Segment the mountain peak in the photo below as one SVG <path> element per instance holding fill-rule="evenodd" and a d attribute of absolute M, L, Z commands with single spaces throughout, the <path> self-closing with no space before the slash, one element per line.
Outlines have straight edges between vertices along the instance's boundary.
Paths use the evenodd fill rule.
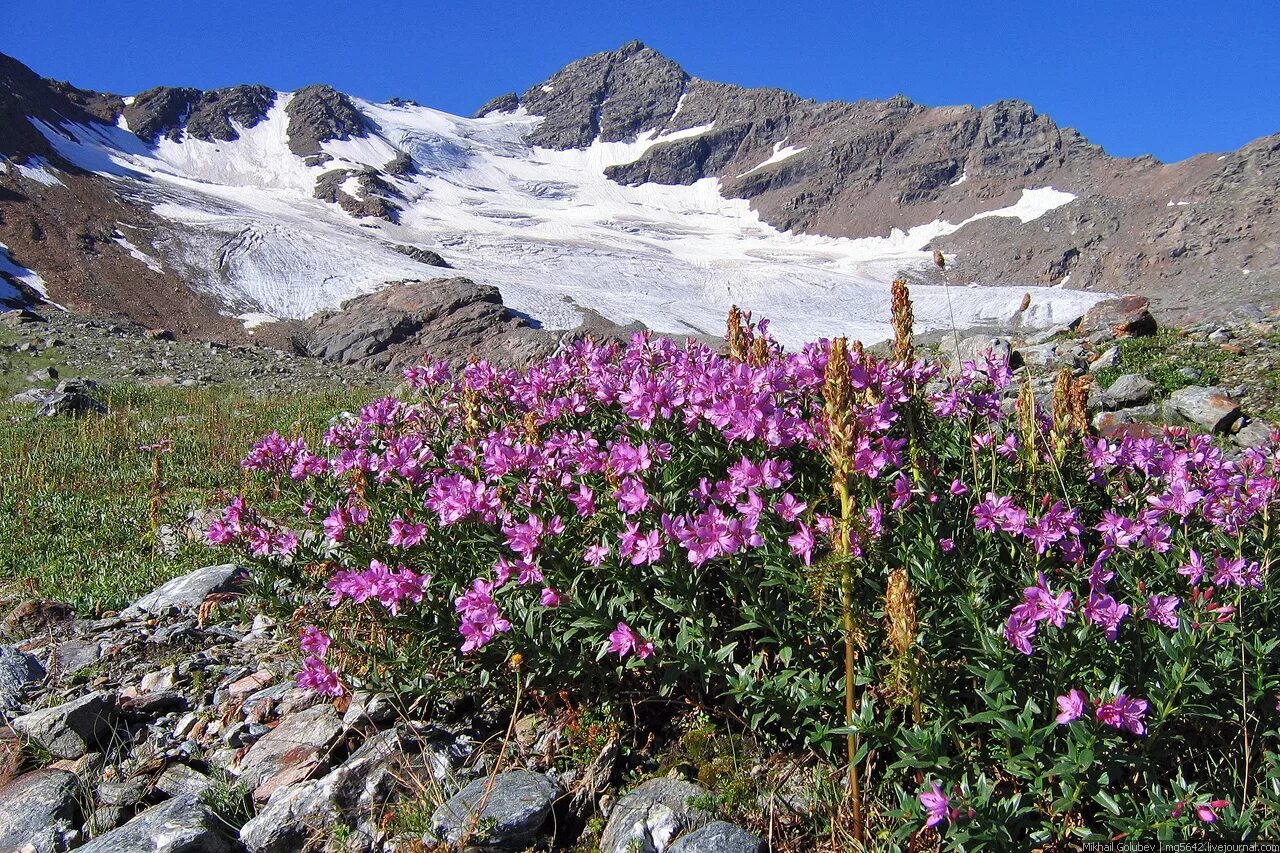
<path fill-rule="evenodd" d="M 638 41 L 630 41 L 615 51 L 600 52 L 570 64 L 547 80 L 528 89 L 519 100 L 531 113 L 545 118 L 531 139 L 537 144 L 558 149 L 583 147 L 596 140 L 619 141 L 633 138 L 640 133 L 663 125 L 673 115 L 690 79 L 681 66 Z"/>

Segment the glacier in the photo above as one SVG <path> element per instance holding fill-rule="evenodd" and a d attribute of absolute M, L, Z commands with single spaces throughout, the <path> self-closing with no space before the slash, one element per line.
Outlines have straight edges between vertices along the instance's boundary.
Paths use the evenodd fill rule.
<path fill-rule="evenodd" d="M 155 247 L 166 265 L 218 298 L 250 328 L 274 318 L 303 318 L 396 281 L 445 275 L 396 251 L 396 245 L 430 249 L 443 255 L 457 274 L 498 288 L 506 305 L 552 329 L 574 329 L 588 308 L 620 324 L 635 321 L 669 334 L 718 334 L 733 303 L 772 321 L 772 331 L 785 345 L 842 333 L 869 342 L 889 338 L 889 282 L 901 271 L 931 265 L 928 242 L 981 218 L 1004 215 L 1027 223 L 1075 198 L 1051 187 L 1027 187 L 1016 204 L 978 214 L 960 223 L 937 221 L 881 237 L 851 239 L 786 233 L 763 222 L 747 201 L 723 197 L 718 179 L 708 178 L 687 186 L 623 186 L 606 178 L 605 168 L 634 161 L 657 144 L 706 133 L 710 126 L 563 151 L 539 148 L 524 141 L 540 119 L 520 111 L 470 119 L 415 105 L 353 101 L 370 122 L 368 136 L 321 143 L 331 161 L 310 167 L 288 148 L 288 93 L 280 93 L 265 118 L 230 142 L 163 138 L 153 145 L 139 140 L 125 126 L 34 123 L 63 159 L 120 182 L 122 192 L 145 203 L 182 235 Z M 1043 287 L 915 286 L 916 327 L 922 331 L 1011 324 L 1037 328 L 1069 321 L 1107 294 Z M 338 206 L 312 197 L 318 176 L 333 169 L 381 168 L 403 151 L 413 159 L 414 174 L 383 176 L 402 195 L 399 222 L 353 217 Z M 803 150 L 779 146 L 761 169 Z M 162 263 L 129 244 L 143 262 Z M 1031 307 L 1018 312 L 1028 289 Z M 42 179 L 57 178 L 41 163 Z"/>

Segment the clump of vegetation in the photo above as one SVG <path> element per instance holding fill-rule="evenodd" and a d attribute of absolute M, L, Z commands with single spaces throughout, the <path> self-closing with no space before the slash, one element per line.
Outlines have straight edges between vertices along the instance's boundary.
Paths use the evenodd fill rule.
<path fill-rule="evenodd" d="M 840 809 L 826 828 L 835 847 L 1003 849 L 1120 837 L 1254 839 L 1280 832 L 1280 677 L 1275 668 L 1280 601 L 1270 570 L 1280 459 L 1272 447 L 1229 459 L 1207 438 L 1173 430 L 1158 438 L 1098 439 L 1087 435 L 1083 382 L 1060 374 L 1050 410 L 1039 408 L 1027 383 L 1011 415 L 1001 405 L 1014 374 L 996 358 L 968 364 L 928 394 L 938 367 L 914 360 L 905 287 L 899 287 L 894 355 L 879 359 L 841 341 L 820 341 L 788 354 L 743 315 L 731 316 L 726 353 L 638 334 L 626 345 L 582 341 L 528 370 L 502 372 L 481 361 L 455 375 L 441 364 L 408 370 L 413 397 L 382 399 L 330 427 L 321 443 L 271 433 L 243 461 L 255 482 L 227 506 L 209 537 L 256 559 L 260 588 L 290 612 L 302 607 L 300 686 L 335 697 L 360 684 L 396 690 L 569 693 L 623 707 L 695 704 L 774 743 L 807 749 L 848 775 Z M 739 768 L 715 758 L 705 765 L 709 780 L 733 795 Z"/>
<path fill-rule="evenodd" d="M 1121 338 L 1115 344 L 1119 352 L 1116 366 L 1097 371 L 1096 378 L 1099 387 L 1106 388 L 1121 375 L 1132 373 L 1144 375 L 1156 385 L 1158 397 L 1162 398 L 1179 389 L 1193 385 L 1210 386 L 1222 383 L 1233 357 L 1216 346 L 1191 340 L 1176 330 L 1162 328 L 1154 336 Z"/>

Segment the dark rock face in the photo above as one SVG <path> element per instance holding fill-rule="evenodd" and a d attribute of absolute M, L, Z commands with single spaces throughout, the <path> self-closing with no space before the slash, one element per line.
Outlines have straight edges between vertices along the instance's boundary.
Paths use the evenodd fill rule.
<path fill-rule="evenodd" d="M 689 77 L 677 64 L 638 42 L 631 42 L 614 52 L 597 54 L 571 64 L 544 83 L 527 90 L 519 101 L 531 113 L 545 118 L 529 139 L 536 144 L 557 149 L 585 147 L 598 137 L 603 141 L 617 141 L 631 138 L 645 130 L 663 126 L 673 117 Z"/>
<path fill-rule="evenodd" d="M 310 85 L 297 90 L 286 108 L 289 119 L 288 133 L 290 149 L 300 157 L 321 154 L 321 142 L 366 136 L 367 130 L 367 121 L 348 96 L 337 91 L 326 85 Z"/>
<path fill-rule="evenodd" d="M 519 100 L 516 93 L 511 92 L 494 97 L 481 106 L 474 114 L 473 118 L 481 118 L 493 114 L 514 112 L 519 107 Z"/>
<path fill-rule="evenodd" d="M 389 175 L 400 177 L 404 177 L 416 174 L 417 170 L 416 165 L 410 156 L 407 152 L 399 151 L 394 158 L 382 167 L 382 171 Z"/>
<path fill-rule="evenodd" d="M 493 362 L 514 365 L 524 364 L 540 353 L 548 353 L 555 343 L 553 335 L 531 327 L 526 321 L 511 314 L 503 305 L 497 288 L 476 284 L 464 278 L 394 283 L 375 293 L 348 301 L 339 312 L 321 315 L 308 321 L 312 335 L 308 347 L 311 354 L 342 363 L 395 369 L 435 358 L 460 364 L 473 354 L 482 353 Z"/>
<path fill-rule="evenodd" d="M 276 99 L 276 93 L 270 88 L 260 85 L 241 85 L 232 87 L 204 92 L 195 102 L 186 123 L 186 135 L 205 141 L 234 141 L 240 137 L 233 123 L 245 128 L 253 127 L 263 120 Z"/>
<path fill-rule="evenodd" d="M 392 247 L 398 252 L 411 258 L 425 265 L 443 268 L 451 267 L 443 257 L 434 251 L 413 246 L 401 245 L 396 245 Z"/>
<path fill-rule="evenodd" d="M 163 136 L 176 141 L 181 139 L 183 122 L 201 95 L 200 91 L 192 88 L 156 87 L 138 94 L 130 104 L 124 108 L 124 114 L 130 130 L 142 140 L 153 143 Z"/>
<path fill-rule="evenodd" d="M 28 686 L 36 683 L 45 676 L 45 670 L 34 657 L 11 646 L 0 646 L 0 713 L 7 713 L 13 708 Z"/>

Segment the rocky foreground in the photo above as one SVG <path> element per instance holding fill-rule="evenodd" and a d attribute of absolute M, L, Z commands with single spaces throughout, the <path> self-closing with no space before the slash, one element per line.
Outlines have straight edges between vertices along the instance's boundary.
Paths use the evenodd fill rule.
<path fill-rule="evenodd" d="M 160 853 L 282 853 L 301 850 L 386 851 L 435 849 L 545 849 L 555 841 L 565 850 L 593 816 L 600 851 L 667 850 L 677 853 L 751 853 L 765 849 L 761 839 L 710 814 L 710 792 L 678 777 L 654 777 L 614 796 L 610 789 L 619 742 L 612 736 L 579 765 L 556 759 L 566 748 L 564 731 L 535 716 L 519 718 L 504 760 L 496 759 L 507 721 L 459 696 L 443 711 L 404 705 L 396 696 L 362 693 L 326 701 L 293 687 L 290 628 L 239 607 L 245 570 L 220 564 L 171 581 L 114 616 L 82 620 L 50 602 L 28 602 L 12 612 L 3 625 L 10 641 L 0 649 L 0 771 L 0 851 L 156 851 Z"/>

